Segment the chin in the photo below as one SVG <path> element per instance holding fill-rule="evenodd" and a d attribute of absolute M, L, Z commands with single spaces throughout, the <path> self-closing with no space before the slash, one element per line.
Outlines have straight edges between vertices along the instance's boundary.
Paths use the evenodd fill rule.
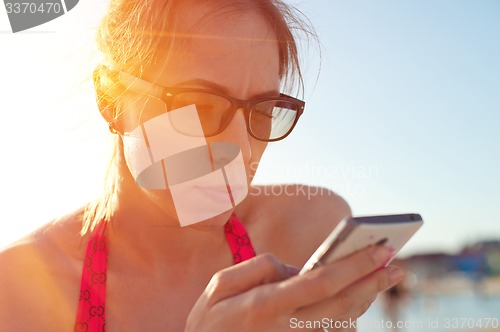
<path fill-rule="evenodd" d="M 230 217 L 233 211 L 232 209 L 213 217 L 184 227 L 188 228 L 203 231 L 210 231 L 218 229 L 221 229 L 226 224 Z"/>

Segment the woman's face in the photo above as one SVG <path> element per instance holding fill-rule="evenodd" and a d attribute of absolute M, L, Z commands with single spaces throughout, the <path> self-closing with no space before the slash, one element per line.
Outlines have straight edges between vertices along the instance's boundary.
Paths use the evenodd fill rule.
<path fill-rule="evenodd" d="M 146 139 L 150 157 L 153 146 L 162 150 L 164 161 L 156 163 L 158 179 L 167 183 L 165 188 L 152 185 L 141 185 L 155 177 L 150 174 L 136 180 L 146 195 L 165 212 L 179 221 L 182 226 L 210 220 L 217 225 L 225 222 L 236 205 L 245 197 L 259 162 L 266 147 L 266 143 L 255 139 L 248 134 L 243 109 L 238 109 L 224 132 L 210 137 L 190 137 L 178 135 L 171 123 L 160 116 L 148 120 L 148 125 L 136 130 L 138 135 Z M 165 62 L 145 74 L 144 79 L 162 86 L 214 90 L 233 97 L 245 100 L 259 97 L 279 95 L 279 53 L 275 35 L 263 18 L 253 13 L 207 14 L 205 6 L 197 6 L 184 11 L 180 20 L 181 42 L 164 58 Z M 168 112 L 169 119 L 175 118 L 194 130 L 205 127 L 203 121 L 188 107 Z M 137 127 L 138 117 L 157 105 L 158 101 L 141 101 L 141 97 L 125 106 L 133 109 L 126 118 L 130 128 Z M 124 137 L 124 153 L 129 168 L 136 168 L 139 153 L 135 144 Z"/>

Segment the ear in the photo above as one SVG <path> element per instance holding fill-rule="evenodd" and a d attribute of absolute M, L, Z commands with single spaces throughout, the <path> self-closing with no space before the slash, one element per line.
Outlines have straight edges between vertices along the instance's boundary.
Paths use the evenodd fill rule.
<path fill-rule="evenodd" d="M 105 121 L 111 125 L 115 121 L 116 117 L 116 110 L 111 101 L 111 97 L 105 93 L 102 87 L 102 75 L 105 71 L 105 66 L 100 65 L 96 67 L 93 73 L 93 79 L 96 95 L 96 100 L 98 108 Z"/>
<path fill-rule="evenodd" d="M 101 94 L 101 97 L 98 93 L 96 96 L 96 100 L 98 108 L 105 121 L 109 123 L 113 122 L 115 119 L 116 114 L 115 109 L 112 105 L 109 104 L 108 100 L 106 100 Z"/>

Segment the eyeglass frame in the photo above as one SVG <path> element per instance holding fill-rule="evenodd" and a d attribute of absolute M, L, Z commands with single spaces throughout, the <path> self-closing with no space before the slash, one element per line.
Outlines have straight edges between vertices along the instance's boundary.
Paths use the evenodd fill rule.
<path fill-rule="evenodd" d="M 204 137 L 210 137 L 218 135 L 227 129 L 238 109 L 243 109 L 245 117 L 245 122 L 248 134 L 257 140 L 267 142 L 272 142 L 279 141 L 287 137 L 293 130 L 304 110 L 306 102 L 296 98 L 282 93 L 279 96 L 254 98 L 248 100 L 244 100 L 230 96 L 214 90 L 197 88 L 171 87 L 166 87 L 156 84 L 122 71 L 112 69 L 106 66 L 99 66 L 103 69 L 116 74 L 119 82 L 128 90 L 147 95 L 160 100 L 165 104 L 167 113 L 172 110 L 170 108 L 173 100 L 177 94 L 191 92 L 209 93 L 223 98 L 227 100 L 231 103 L 231 107 L 225 112 L 230 112 L 228 120 L 225 126 L 213 134 Z M 250 128 L 250 115 L 256 104 L 267 101 L 280 101 L 292 103 L 297 106 L 297 114 L 290 128 L 285 135 L 278 138 L 265 140 L 258 137 L 253 134 Z M 117 133 L 118 131 L 114 126 L 118 117 L 108 122 L 109 128 L 112 133 Z"/>

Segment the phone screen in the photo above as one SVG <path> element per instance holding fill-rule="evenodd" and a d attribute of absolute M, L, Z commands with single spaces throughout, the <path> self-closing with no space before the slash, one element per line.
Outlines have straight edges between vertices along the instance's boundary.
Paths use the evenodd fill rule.
<path fill-rule="evenodd" d="M 398 215 L 383 215 L 351 218 L 342 220 L 326 239 L 318 248 L 304 266 L 299 274 L 302 274 L 326 263 L 340 259 L 366 247 L 371 245 L 382 244 L 393 247 L 396 255 L 400 250 L 422 225 L 423 221 L 419 214 L 402 214 Z"/>

